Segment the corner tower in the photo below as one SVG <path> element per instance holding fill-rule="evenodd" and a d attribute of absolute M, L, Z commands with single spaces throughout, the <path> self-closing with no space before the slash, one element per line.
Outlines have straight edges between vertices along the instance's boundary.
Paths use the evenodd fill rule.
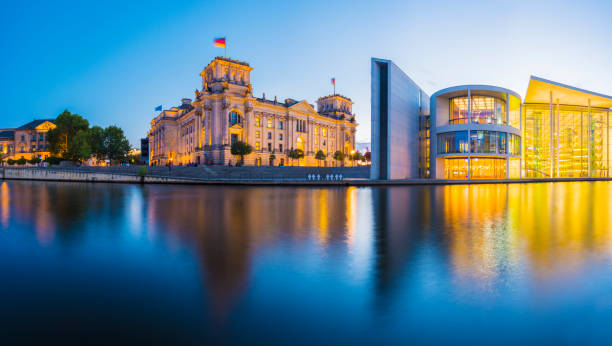
<path fill-rule="evenodd" d="M 330 117 L 338 119 L 345 119 L 350 120 L 354 118 L 354 116 L 352 113 L 352 107 L 353 103 L 351 99 L 342 95 L 338 94 L 334 94 L 319 98 L 317 101 L 317 111 L 321 114 Z"/>
<path fill-rule="evenodd" d="M 223 57 L 216 57 L 208 64 L 200 74 L 202 78 L 202 92 L 215 94 L 227 91 L 231 94 L 243 96 L 252 93 L 252 89 L 250 81 L 250 73 L 252 70 L 248 63 Z"/>

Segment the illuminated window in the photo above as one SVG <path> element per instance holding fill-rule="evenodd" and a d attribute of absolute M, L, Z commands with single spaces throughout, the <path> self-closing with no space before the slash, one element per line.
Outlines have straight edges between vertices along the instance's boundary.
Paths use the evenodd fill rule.
<path fill-rule="evenodd" d="M 450 109 L 449 120 L 450 124 L 463 124 L 467 123 L 468 115 L 468 97 L 457 97 L 450 100 Z"/>
<path fill-rule="evenodd" d="M 261 118 L 257 117 L 256 118 L 256 127 L 261 127 Z"/>
<path fill-rule="evenodd" d="M 326 137 L 327 135 L 327 130 L 328 129 L 324 128 L 322 130 L 322 136 Z"/>
<path fill-rule="evenodd" d="M 267 122 L 267 127 L 269 128 L 273 128 L 273 121 L 272 119 L 268 119 Z"/>
<path fill-rule="evenodd" d="M 260 138 L 260 131 L 259 130 L 255 132 L 255 136 L 256 138 Z"/>
<path fill-rule="evenodd" d="M 506 101 L 498 98 L 479 96 L 472 96 L 472 122 L 482 124 L 506 124 Z"/>
<path fill-rule="evenodd" d="M 241 123 L 241 119 L 240 115 L 237 112 L 233 111 L 229 113 L 229 121 L 232 125 Z M 192 127 L 188 128 L 188 132 L 189 131 L 193 130 L 190 128 Z"/>
<path fill-rule="evenodd" d="M 315 127 L 314 131 L 314 135 L 317 136 L 319 135 L 319 127 Z"/>
<path fill-rule="evenodd" d="M 258 140 L 255 144 L 255 148 L 256 150 L 260 150 L 260 148 L 261 150 L 260 143 Z"/>
<path fill-rule="evenodd" d="M 438 154 L 463 153 L 468 153 L 468 136 L 467 131 L 459 131 L 457 132 L 443 133 L 438 135 L 437 146 L 438 144 Z"/>

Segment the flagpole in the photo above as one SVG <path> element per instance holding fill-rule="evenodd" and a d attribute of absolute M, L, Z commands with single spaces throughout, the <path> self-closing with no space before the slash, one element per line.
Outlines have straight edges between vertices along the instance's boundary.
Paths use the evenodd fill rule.
<path fill-rule="evenodd" d="M 227 47 L 227 40 L 225 36 L 224 41 L 225 41 L 224 46 L 224 57 L 227 58 L 226 51 L 227 50 L 226 45 Z"/>

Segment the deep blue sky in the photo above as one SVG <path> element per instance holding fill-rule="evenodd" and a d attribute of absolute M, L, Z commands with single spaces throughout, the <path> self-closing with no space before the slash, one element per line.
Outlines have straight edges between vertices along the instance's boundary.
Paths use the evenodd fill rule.
<path fill-rule="evenodd" d="M 146 133 L 156 105 L 167 107 L 179 104 L 181 97 L 193 97 L 194 88 L 200 88 L 199 73 L 215 55 L 223 55 L 223 50 L 212 46 L 212 38 L 228 36 L 228 56 L 249 62 L 254 69 L 252 79 L 255 96 L 265 92 L 267 97 L 306 99 L 311 102 L 331 92 L 330 77 L 337 77 L 337 91 L 353 98 L 359 124 L 358 140 L 370 140 L 370 60 L 371 56 L 392 59 L 429 93 L 452 85 L 473 83 L 492 84 L 512 89 L 524 96 L 529 76 L 535 75 L 610 95 L 612 90 L 612 1 L 352 1 L 254 1 L 124 1 L 82 1 L 6 2 L 0 14 L 1 72 L 0 99 L 4 112 L 0 127 L 16 127 L 34 118 L 54 117 L 66 108 L 87 117 L 93 124 L 122 126 L 133 144 Z"/>

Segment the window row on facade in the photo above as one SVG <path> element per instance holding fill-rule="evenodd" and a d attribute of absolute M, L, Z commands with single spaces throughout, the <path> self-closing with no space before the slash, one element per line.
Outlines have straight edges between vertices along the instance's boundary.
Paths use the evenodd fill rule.
<path fill-rule="evenodd" d="M 511 157 L 507 158 L 475 157 L 469 158 L 448 158 L 444 159 L 444 179 L 495 179 L 516 178 L 520 178 L 520 159 Z"/>
<path fill-rule="evenodd" d="M 499 124 L 508 125 L 519 128 L 520 124 L 520 101 L 515 104 L 511 102 L 510 109 L 508 109 L 507 101 L 500 98 L 487 96 L 472 96 L 470 103 L 470 98 L 466 96 L 450 98 L 449 109 L 449 124 L 465 124 L 469 123 L 482 124 Z M 471 121 L 468 119 L 471 111 Z"/>
<path fill-rule="evenodd" d="M 520 155 L 521 151 L 521 143 L 520 136 L 514 134 L 503 132 L 478 130 L 476 131 L 460 131 L 438 134 L 437 143 L 437 154 L 444 154 L 477 153 L 496 154 L 501 154 Z"/>

